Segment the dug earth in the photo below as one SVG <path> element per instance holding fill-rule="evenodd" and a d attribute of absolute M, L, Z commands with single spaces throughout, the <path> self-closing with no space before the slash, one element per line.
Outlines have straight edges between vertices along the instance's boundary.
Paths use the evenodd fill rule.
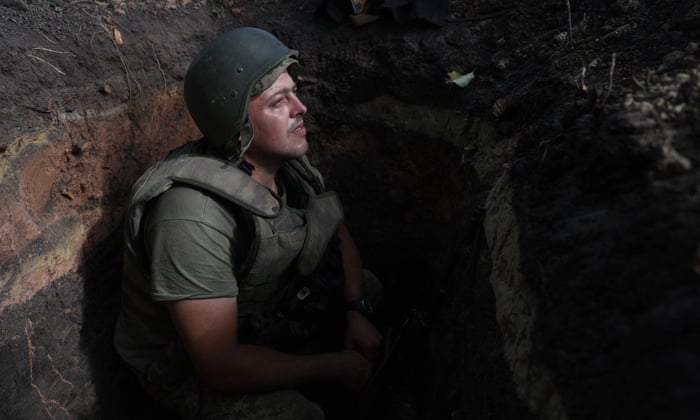
<path fill-rule="evenodd" d="M 132 182 L 166 151 L 201 136 L 185 111 L 182 93 L 184 75 L 194 54 L 217 34 L 237 26 L 261 26 L 302 52 L 296 83 L 309 111 L 310 158 L 340 195 L 365 264 L 384 281 L 386 331 L 402 335 L 369 419 L 692 419 L 700 409 L 700 7 L 695 0 L 538 1 L 450 0 L 437 21 L 414 13 L 421 1 L 405 1 L 402 18 L 386 2 L 371 2 L 365 17 L 330 18 L 326 1 L 289 2 L 280 0 L 138 1 L 0 0 L 0 193 L 0 417 L 11 419 L 103 419 L 172 418 L 144 395 L 111 346 L 118 309 L 124 205 Z"/>

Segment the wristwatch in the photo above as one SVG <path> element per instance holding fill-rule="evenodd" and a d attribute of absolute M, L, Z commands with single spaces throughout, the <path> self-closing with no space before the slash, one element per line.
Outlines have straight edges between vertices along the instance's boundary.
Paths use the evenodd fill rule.
<path fill-rule="evenodd" d="M 358 311 L 364 315 L 368 315 L 372 314 L 373 310 L 372 304 L 368 300 L 363 297 L 361 297 L 347 303 L 346 307 L 346 311 L 350 311 L 353 310 Z"/>

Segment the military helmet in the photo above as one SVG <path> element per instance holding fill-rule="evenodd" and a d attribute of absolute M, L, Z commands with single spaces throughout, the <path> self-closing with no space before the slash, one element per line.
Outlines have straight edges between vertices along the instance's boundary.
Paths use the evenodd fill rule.
<path fill-rule="evenodd" d="M 261 29 L 249 27 L 242 27 L 228 31 L 217 38 L 202 50 L 193 60 L 186 75 L 184 85 L 184 94 L 188 111 L 208 142 L 216 148 L 223 148 L 228 158 L 236 153 L 236 145 L 239 135 L 241 136 L 241 148 L 239 155 L 251 144 L 253 136 L 252 129 L 247 121 L 248 104 L 254 87 L 270 71 L 283 65 L 285 67 L 296 60 L 290 59 L 298 54 L 296 50 L 291 50 L 271 34 Z"/>

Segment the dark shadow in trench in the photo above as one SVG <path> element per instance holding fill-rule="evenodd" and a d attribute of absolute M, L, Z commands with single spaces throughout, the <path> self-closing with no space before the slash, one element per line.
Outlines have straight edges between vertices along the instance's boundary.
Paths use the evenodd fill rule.
<path fill-rule="evenodd" d="M 379 276 L 385 287 L 384 313 L 385 331 L 390 342 L 398 341 L 384 369 L 373 405 L 367 415 L 372 419 L 530 419 L 526 406 L 518 400 L 503 352 L 504 344 L 495 315 L 495 297 L 489 279 L 491 263 L 483 234 L 483 205 L 489 186 L 479 185 L 478 178 L 472 169 L 461 161 L 462 149 L 443 139 L 426 138 L 423 134 L 398 130 L 367 122 L 359 136 L 366 141 L 362 152 L 353 151 L 351 147 L 343 154 L 322 165 L 330 187 L 338 191 L 345 209 L 346 221 L 358 244 L 365 265 Z"/>
<path fill-rule="evenodd" d="M 170 418 L 164 410 L 156 405 L 142 390 L 133 374 L 118 356 L 113 345 L 113 337 L 116 321 L 120 307 L 120 282 L 122 266 L 122 231 L 121 224 L 113 233 L 90 249 L 83 249 L 83 259 L 82 274 L 84 282 L 83 322 L 81 333 L 81 347 L 87 356 L 96 393 L 97 406 L 92 414 L 94 419 L 149 419 Z"/>

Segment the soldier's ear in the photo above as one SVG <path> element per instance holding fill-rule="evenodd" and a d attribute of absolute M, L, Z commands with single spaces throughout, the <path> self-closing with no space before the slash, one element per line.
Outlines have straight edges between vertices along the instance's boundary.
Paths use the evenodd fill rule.
<path fill-rule="evenodd" d="M 238 151 L 242 156 L 245 152 L 252 143 L 254 137 L 254 133 L 252 125 L 248 119 L 242 127 L 240 131 L 239 136 L 237 143 Z"/>

